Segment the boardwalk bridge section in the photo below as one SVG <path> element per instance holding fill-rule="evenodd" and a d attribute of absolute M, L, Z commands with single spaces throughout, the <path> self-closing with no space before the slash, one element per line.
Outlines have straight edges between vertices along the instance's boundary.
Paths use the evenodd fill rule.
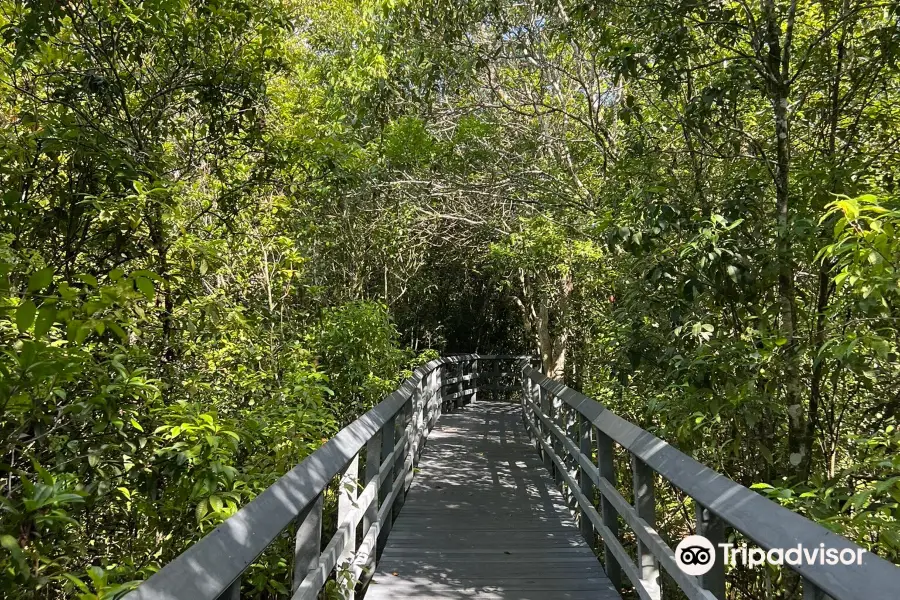
<path fill-rule="evenodd" d="M 603 405 L 545 376 L 524 357 L 463 355 L 437 359 L 417 369 L 396 391 L 317 450 L 240 511 L 128 595 L 127 600 L 239 600 L 243 573 L 270 547 L 285 547 L 285 536 L 293 536 L 291 600 L 312 600 L 339 595 L 366 599 L 613 600 L 625 589 L 630 598 L 661 600 L 660 570 L 665 572 L 678 597 L 694 600 L 726 600 L 726 570 L 720 555 L 711 570 L 700 578 L 685 574 L 677 565 L 674 552 L 657 530 L 655 490 L 664 481 L 681 492 L 694 512 L 696 532 L 719 544 L 732 532 L 763 548 L 826 547 L 858 552 L 857 545 L 737 484 L 606 409 Z M 791 565 L 794 596 L 807 600 L 894 600 L 900 598 L 900 568 L 868 553 L 862 565 Z M 324 496 L 338 496 L 334 533 L 323 538 Z M 615 457 L 629 458 L 632 482 L 616 482 Z"/>

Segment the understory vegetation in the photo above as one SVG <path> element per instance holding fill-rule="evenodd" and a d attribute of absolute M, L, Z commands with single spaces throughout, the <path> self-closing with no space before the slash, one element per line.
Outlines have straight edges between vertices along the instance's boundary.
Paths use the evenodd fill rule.
<path fill-rule="evenodd" d="M 0 0 L 0 593 L 11 598 L 117 598 L 195 542 L 393 389 L 411 369 L 438 354 L 461 352 L 540 354 L 544 370 L 721 472 L 896 563 L 900 563 L 900 236 L 900 4 L 867 0 L 642 0 L 631 3 L 560 1 L 332 0 Z M 244 579 L 246 597 L 289 598 L 287 553 L 270 553 Z M 733 599 L 793 597 L 782 573 L 741 579 L 728 590 Z M 660 514 L 684 515 L 662 525 L 673 535 L 691 526 L 681 497 L 661 485 Z"/>

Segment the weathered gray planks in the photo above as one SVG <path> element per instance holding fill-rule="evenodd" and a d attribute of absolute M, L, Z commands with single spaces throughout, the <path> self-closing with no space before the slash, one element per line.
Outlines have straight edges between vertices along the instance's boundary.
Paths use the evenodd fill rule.
<path fill-rule="evenodd" d="M 518 405 L 478 401 L 459 412 L 442 416 L 429 438 L 408 497 L 389 538 L 365 600 L 394 600 L 402 598 L 501 600 L 614 600 L 620 599 L 593 554 L 584 541 L 561 496 L 530 444 L 521 423 L 521 410 Z"/>

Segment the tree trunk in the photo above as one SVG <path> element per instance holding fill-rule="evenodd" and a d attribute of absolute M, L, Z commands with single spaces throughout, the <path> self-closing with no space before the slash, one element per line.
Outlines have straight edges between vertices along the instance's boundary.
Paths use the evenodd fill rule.
<path fill-rule="evenodd" d="M 522 296 L 513 298 L 522 311 L 526 335 L 532 338 L 540 356 L 543 369 L 546 376 L 557 381 L 565 381 L 566 352 L 568 341 L 568 329 L 565 323 L 569 297 L 573 289 L 573 281 L 570 274 L 560 277 L 557 283 L 558 291 L 554 297 L 544 294 L 539 285 L 537 290 L 531 283 L 531 279 L 524 272 L 520 272 L 520 280 L 522 288 Z"/>
<path fill-rule="evenodd" d="M 806 436 L 805 413 L 802 403 L 800 371 L 800 349 L 796 334 L 796 306 L 792 246 L 789 183 L 790 153 L 789 98 L 791 89 L 790 74 L 790 57 L 794 19 L 796 11 L 796 0 L 792 1 L 787 18 L 787 24 L 783 45 L 781 38 L 782 26 L 773 0 L 762 0 L 762 10 L 766 24 L 766 40 L 767 52 L 764 71 L 767 77 L 767 90 L 773 109 L 776 156 L 773 172 L 776 194 L 778 292 L 780 308 L 781 334 L 787 340 L 784 346 L 784 392 L 788 415 L 788 436 L 789 460 L 792 465 L 799 466 L 808 460 L 809 449 L 805 447 Z"/>

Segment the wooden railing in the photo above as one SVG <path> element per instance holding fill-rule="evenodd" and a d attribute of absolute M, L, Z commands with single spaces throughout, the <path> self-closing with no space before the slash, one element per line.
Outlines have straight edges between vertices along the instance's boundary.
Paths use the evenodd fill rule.
<path fill-rule="evenodd" d="M 674 553 L 657 532 L 655 518 L 655 473 L 695 500 L 696 531 L 717 546 L 725 542 L 726 528 L 731 527 L 765 550 L 795 548 L 798 544 L 808 549 L 831 548 L 859 553 L 862 549 L 850 541 L 740 485 L 687 456 L 669 444 L 607 410 L 601 404 L 547 377 L 536 369 L 522 365 L 523 416 L 537 448 L 557 482 L 565 485 L 579 512 L 582 533 L 592 546 L 599 537 L 607 575 L 618 589 L 624 572 L 640 600 L 660 600 L 659 567 L 663 568 L 689 600 L 725 600 L 726 580 L 725 562 L 719 549 L 712 570 L 699 578 L 685 574 L 678 565 Z M 784 565 L 800 575 L 804 600 L 888 600 L 900 598 L 900 568 L 872 554 L 865 553 L 862 566 L 812 564 Z M 620 446 L 630 457 L 634 503 L 630 504 L 615 486 L 614 445 Z M 637 538 L 636 562 L 627 552 L 618 530 L 620 516 Z"/>
<path fill-rule="evenodd" d="M 477 396 L 480 377 L 494 377 L 493 385 L 482 386 L 482 394 L 497 394 L 496 382 L 505 377 L 517 378 L 521 373 L 522 357 L 463 355 L 433 360 L 420 368 L 394 392 L 366 414 L 341 431 L 255 499 L 125 597 L 129 600 L 239 600 L 242 575 L 266 549 L 284 534 L 294 534 L 292 600 L 315 600 L 329 579 L 339 581 L 345 598 L 353 598 L 354 589 L 366 584 L 412 480 L 414 466 L 439 415 L 463 407 Z M 339 477 L 336 531 L 322 549 L 323 495 L 335 479 Z M 364 470 L 360 478 L 360 461 Z"/>

